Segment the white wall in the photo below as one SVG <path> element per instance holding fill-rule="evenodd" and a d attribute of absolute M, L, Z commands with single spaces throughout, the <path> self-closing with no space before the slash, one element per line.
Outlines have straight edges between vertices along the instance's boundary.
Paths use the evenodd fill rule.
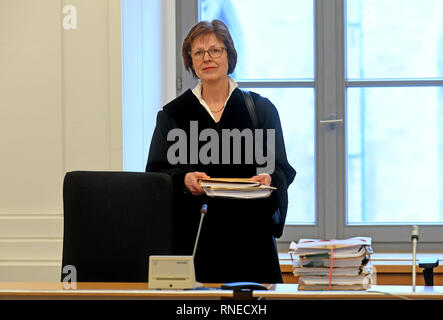
<path fill-rule="evenodd" d="M 62 184 L 65 172 L 75 170 L 122 170 L 122 140 L 121 37 L 121 17 L 120 0 L 0 0 L 0 233 L 0 281 L 56 281 L 60 279 L 63 226 Z M 73 5 L 77 11 L 77 30 L 64 30 L 62 26 L 64 15 L 62 11 L 65 5 Z"/>

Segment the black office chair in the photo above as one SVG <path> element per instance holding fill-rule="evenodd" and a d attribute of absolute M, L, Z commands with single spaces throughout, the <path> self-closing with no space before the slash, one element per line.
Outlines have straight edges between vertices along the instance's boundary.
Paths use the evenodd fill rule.
<path fill-rule="evenodd" d="M 156 173 L 76 171 L 67 173 L 64 180 L 63 192 L 64 212 L 64 233 L 62 265 L 62 282 L 66 275 L 63 271 L 64 267 L 70 265 L 75 267 L 77 282 L 146 282 L 148 278 L 148 267 L 149 255 L 155 255 L 172 254 L 172 217 L 173 195 L 172 181 L 168 175 Z"/>

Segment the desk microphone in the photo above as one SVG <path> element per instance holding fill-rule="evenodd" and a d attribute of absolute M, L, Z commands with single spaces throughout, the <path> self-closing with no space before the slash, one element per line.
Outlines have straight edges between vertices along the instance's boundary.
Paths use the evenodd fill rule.
<path fill-rule="evenodd" d="M 413 246 L 413 255 L 412 274 L 412 282 L 413 292 L 415 292 L 416 286 L 416 248 L 417 242 L 419 238 L 418 233 L 418 226 L 414 226 L 413 225 L 411 238 Z"/>
<path fill-rule="evenodd" d="M 149 288 L 154 289 L 194 289 L 202 286 L 202 284 L 196 281 L 194 263 L 194 259 L 202 225 L 203 219 L 207 212 L 207 205 L 204 203 L 200 211 L 201 215 L 200 223 L 194 247 L 193 256 L 169 256 L 149 255 L 149 273 L 148 277 L 149 281 Z"/>
<path fill-rule="evenodd" d="M 194 259 L 198 243 L 201 229 L 203 220 L 205 215 L 206 215 L 207 211 L 207 204 L 203 204 L 201 210 L 200 209 L 201 217 L 200 222 L 196 239 L 195 243 L 192 258 L 193 256 L 193 260 Z"/>

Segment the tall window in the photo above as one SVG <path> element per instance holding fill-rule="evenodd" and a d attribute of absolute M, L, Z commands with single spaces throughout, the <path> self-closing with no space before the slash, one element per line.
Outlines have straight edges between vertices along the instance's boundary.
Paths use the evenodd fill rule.
<path fill-rule="evenodd" d="M 277 0 L 273 1 L 247 0 L 183 0 L 178 2 L 179 24 L 178 44 L 180 44 L 189 27 L 199 20 L 222 19 L 232 32 L 239 55 L 238 67 L 232 76 L 243 87 L 257 92 L 271 100 L 279 111 L 290 161 L 299 173 L 289 191 L 290 202 L 286 230 L 279 244 L 283 250 L 290 241 L 304 237 L 341 238 L 358 235 L 373 236 L 374 248 L 409 250 L 411 224 L 420 224 L 421 243 L 428 249 L 441 248 L 443 225 L 443 18 L 443 2 L 439 0 Z M 182 69 L 178 73 L 179 81 L 186 78 Z"/>
<path fill-rule="evenodd" d="M 312 0 L 281 0 L 279 6 L 288 10 L 279 10 L 279 14 L 269 14 L 269 2 L 253 0 L 236 1 L 232 0 L 200 0 L 200 20 L 221 19 L 228 25 L 238 52 L 238 61 L 236 69 L 232 76 L 242 87 L 256 92 L 270 99 L 278 108 L 284 132 L 288 157 L 299 173 L 297 177 L 297 183 L 289 187 L 289 194 L 290 199 L 287 220 L 287 224 L 316 224 L 315 209 L 315 132 L 314 59 L 314 9 Z"/>
<path fill-rule="evenodd" d="M 348 174 L 348 223 L 443 223 L 443 89 L 435 79 L 443 78 L 443 2 L 438 0 L 415 1 L 349 0 L 347 4 L 347 61 L 347 101 L 348 148 L 347 152 Z"/>

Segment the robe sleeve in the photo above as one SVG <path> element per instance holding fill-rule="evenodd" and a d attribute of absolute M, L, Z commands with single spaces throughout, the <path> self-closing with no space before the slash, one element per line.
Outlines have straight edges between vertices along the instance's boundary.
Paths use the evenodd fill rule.
<path fill-rule="evenodd" d="M 150 146 L 146 168 L 146 172 L 157 172 L 169 174 L 173 180 L 174 188 L 178 191 L 182 192 L 186 189 L 184 185 L 184 178 L 189 169 L 187 166 L 178 164 L 173 166 L 168 162 L 167 156 L 168 150 L 172 142 L 167 141 L 168 132 L 176 127 L 175 122 L 167 112 L 163 110 L 158 112 L 157 117 L 156 126 L 154 130 Z"/>
<path fill-rule="evenodd" d="M 273 220 L 272 232 L 274 237 L 278 238 L 282 236 L 286 218 L 288 205 L 288 194 L 287 190 L 289 186 L 294 180 L 296 173 L 294 169 L 289 163 L 287 157 L 282 129 L 278 112 L 274 105 L 266 98 L 259 97 L 258 101 L 256 102 L 257 108 L 257 114 L 260 125 L 263 129 L 275 129 L 275 166 L 274 171 L 271 175 L 272 181 L 272 185 L 278 189 L 273 192 L 273 209 L 275 210 L 272 218 Z"/>

